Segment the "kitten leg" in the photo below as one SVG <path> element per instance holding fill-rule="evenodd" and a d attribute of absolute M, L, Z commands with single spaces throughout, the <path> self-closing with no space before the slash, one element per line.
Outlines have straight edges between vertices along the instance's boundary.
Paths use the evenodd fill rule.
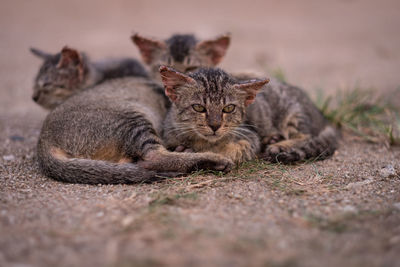
<path fill-rule="evenodd" d="M 219 152 L 218 153 L 228 158 L 234 162 L 234 163 L 239 164 L 245 161 L 251 160 L 255 158 L 255 153 L 252 148 L 251 144 L 246 140 L 239 140 L 241 141 L 234 142 L 230 142 L 221 146 L 219 146 L 215 149 Z"/>
<path fill-rule="evenodd" d="M 233 164 L 231 160 L 221 155 L 214 153 L 209 152 L 199 153 L 187 153 L 171 152 L 167 150 L 162 146 L 158 146 L 158 147 L 149 151 L 145 154 L 143 158 L 144 160 L 139 162 L 138 164 L 147 169 L 159 171 L 169 171 L 187 173 L 198 170 L 203 169 L 208 169 L 227 172 L 232 168 Z"/>
<path fill-rule="evenodd" d="M 281 141 L 269 145 L 260 157 L 271 162 L 278 162 L 287 163 L 304 160 L 306 158 L 306 154 L 301 148 L 304 143 L 308 142 L 312 138 L 308 135 L 299 135 L 298 137 L 291 139 Z"/>

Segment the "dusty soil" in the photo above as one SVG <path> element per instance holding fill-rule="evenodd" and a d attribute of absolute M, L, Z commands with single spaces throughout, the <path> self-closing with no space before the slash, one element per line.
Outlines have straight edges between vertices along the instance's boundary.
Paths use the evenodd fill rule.
<path fill-rule="evenodd" d="M 165 37 L 174 32 L 192 31 L 203 37 L 209 37 L 229 30 L 233 36 L 232 48 L 222 66 L 230 70 L 252 69 L 267 72 L 282 68 L 290 82 L 305 87 L 311 94 L 317 86 L 331 92 L 338 87 L 370 86 L 387 93 L 399 86 L 400 52 L 400 4 L 396 1 L 298 1 L 291 3 L 279 1 L 200 1 L 129 1 L 47 1 L 1 1 L 0 13 L 0 266 L 297 266 L 400 266 L 400 148 L 387 148 L 381 145 L 364 143 L 352 136 L 345 136 L 340 148 L 331 159 L 292 166 L 271 165 L 261 162 L 250 163 L 224 176 L 202 173 L 152 184 L 100 186 L 65 184 L 53 181 L 39 174 L 35 158 L 35 146 L 45 113 L 30 100 L 32 80 L 40 62 L 27 52 L 30 45 L 56 52 L 65 44 L 86 50 L 95 59 L 112 56 L 139 55 L 128 38 L 133 29 L 149 35 Z"/>

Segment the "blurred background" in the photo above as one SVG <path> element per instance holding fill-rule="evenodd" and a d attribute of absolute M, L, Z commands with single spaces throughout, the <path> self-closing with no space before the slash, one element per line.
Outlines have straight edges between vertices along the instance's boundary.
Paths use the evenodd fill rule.
<path fill-rule="evenodd" d="M 84 1 L 80 0 L 57 1 L 49 0 L 25 1 L 21 0 L 0 0 L 0 112 L 10 114 L 37 114 L 44 117 L 45 112 L 31 101 L 33 79 L 41 62 L 28 51 L 30 46 L 56 53 L 65 45 L 85 51 L 95 60 L 110 57 L 128 56 L 139 57 L 138 51 L 128 38 L 134 30 L 144 35 L 165 38 L 174 33 L 194 33 L 201 38 L 209 38 L 225 32 L 232 32 L 232 43 L 222 67 L 230 71 L 256 70 L 269 76 L 282 72 L 289 82 L 302 87 L 311 92 L 317 88 L 332 92 L 339 88 L 351 88 L 357 85 L 375 88 L 382 91 L 389 91 L 400 86 L 400 36 L 399 32 L 400 20 L 400 2 L 395 0 L 337 0 L 323 1 L 319 0 L 285 1 L 280 0 L 246 1 L 227 0 L 223 1 L 209 0 L 194 1 L 186 0 L 159 1 L 147 0 Z"/>

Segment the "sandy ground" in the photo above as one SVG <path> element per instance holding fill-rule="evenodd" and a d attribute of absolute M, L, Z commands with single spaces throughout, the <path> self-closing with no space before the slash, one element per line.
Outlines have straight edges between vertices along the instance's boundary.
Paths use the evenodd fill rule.
<path fill-rule="evenodd" d="M 114 56 L 138 56 L 137 50 L 128 39 L 133 30 L 152 36 L 167 37 L 174 32 L 193 32 L 204 38 L 228 31 L 233 35 L 232 45 L 222 66 L 229 70 L 254 70 L 270 73 L 281 67 L 290 82 L 302 86 L 311 93 L 318 87 L 332 93 L 336 88 L 352 88 L 359 85 L 387 92 L 399 87 L 400 51 L 400 4 L 396 1 L 349 0 L 323 1 L 312 0 L 294 1 L 167 1 L 7 1 L 1 0 L 0 8 L 0 266 L 287 266 L 400 266 L 400 149 L 364 143 L 347 135 L 335 156 L 329 160 L 292 166 L 270 165 L 262 163 L 251 163 L 225 176 L 199 174 L 153 184 L 102 186 L 63 184 L 48 179 L 39 174 L 35 160 L 35 144 L 46 112 L 30 101 L 32 81 L 40 62 L 28 53 L 28 47 L 33 46 L 55 52 L 66 44 L 88 52 L 95 59 Z"/>

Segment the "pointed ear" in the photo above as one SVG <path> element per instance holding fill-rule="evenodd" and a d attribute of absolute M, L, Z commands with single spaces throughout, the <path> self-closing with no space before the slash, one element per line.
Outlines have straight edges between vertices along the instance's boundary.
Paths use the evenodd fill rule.
<path fill-rule="evenodd" d="M 234 88 L 244 93 L 245 95 L 245 105 L 246 107 L 254 102 L 256 96 L 259 90 L 266 84 L 271 80 L 268 79 L 260 80 L 256 79 L 258 80 L 251 80 L 242 82 L 234 85 Z"/>
<path fill-rule="evenodd" d="M 161 66 L 159 70 L 165 89 L 165 94 L 169 97 L 172 102 L 176 101 L 178 96 L 177 89 L 178 88 L 186 84 L 196 84 L 196 81 L 192 78 L 180 72 L 179 72 L 172 68 L 165 66 Z"/>
<path fill-rule="evenodd" d="M 199 43 L 198 44 L 196 48 L 204 53 L 208 56 L 210 57 L 211 61 L 214 66 L 220 63 L 223 58 L 225 55 L 230 43 L 230 35 L 231 34 L 227 33 L 225 34 L 217 37 L 217 38 L 210 40 L 206 40 Z"/>
<path fill-rule="evenodd" d="M 69 48 L 70 47 L 65 46 L 62 50 L 60 59 L 57 65 L 57 69 L 58 68 L 66 67 L 71 65 L 81 67 L 83 67 L 83 62 L 82 58 L 80 54 L 77 50 Z"/>
<path fill-rule="evenodd" d="M 31 47 L 30 49 L 31 53 L 40 58 L 45 60 L 51 57 L 52 57 L 52 55 L 41 50 Z"/>
<path fill-rule="evenodd" d="M 166 49 L 166 44 L 162 41 L 157 40 L 144 37 L 137 33 L 132 36 L 131 37 L 132 40 L 136 45 L 138 47 L 142 57 L 143 61 L 147 64 L 151 64 L 154 58 L 154 54 L 158 51 L 162 49 Z"/>

